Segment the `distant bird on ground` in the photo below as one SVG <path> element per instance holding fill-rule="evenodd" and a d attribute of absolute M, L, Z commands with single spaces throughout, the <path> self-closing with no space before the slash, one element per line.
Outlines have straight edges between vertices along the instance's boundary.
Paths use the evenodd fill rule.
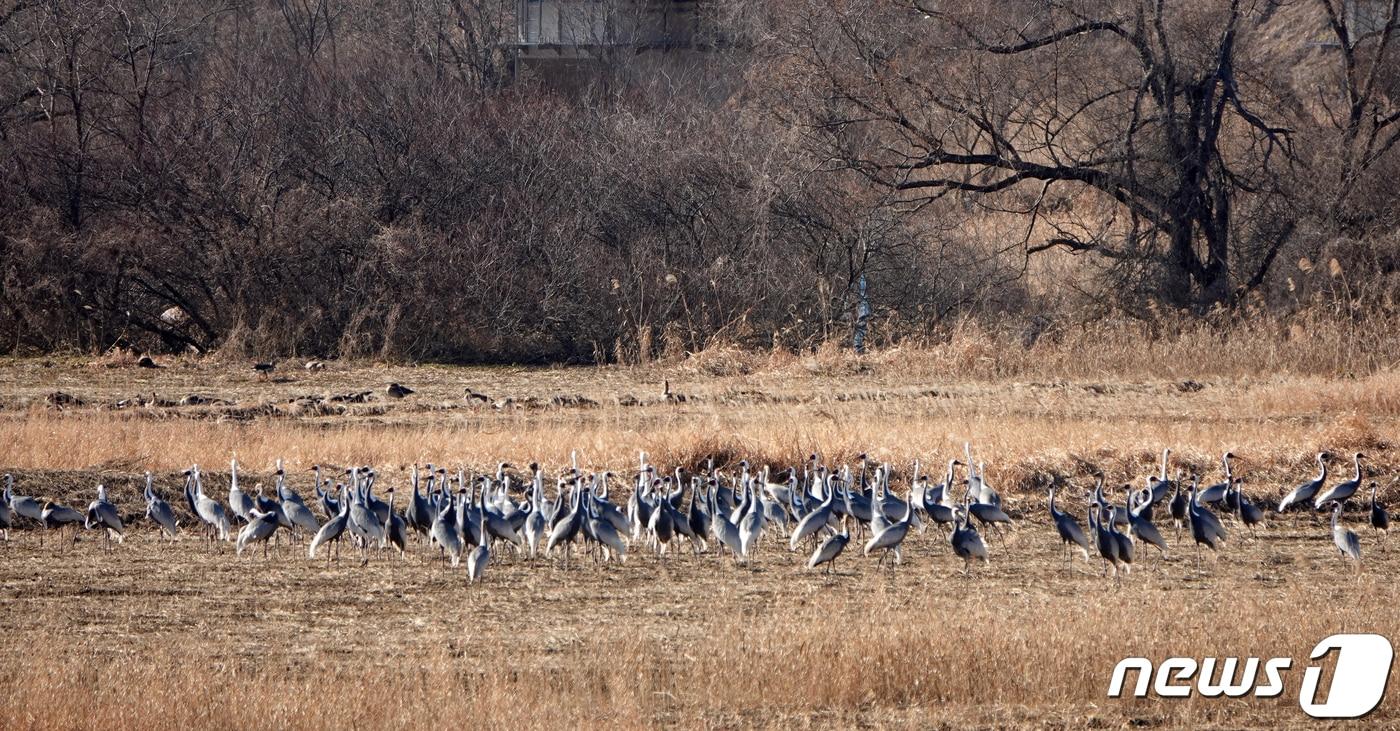
<path fill-rule="evenodd" d="M 491 403 L 491 398 L 486 394 L 476 391 L 467 386 L 464 390 L 464 400 L 473 405 L 485 405 Z"/>
<path fill-rule="evenodd" d="M 1189 495 L 1182 490 L 1182 478 L 1179 473 L 1175 481 L 1173 497 L 1169 504 L 1169 509 L 1176 531 L 1176 537 L 1179 541 L 1182 528 L 1188 519 Z"/>
<path fill-rule="evenodd" d="M 1233 453 L 1226 451 L 1222 458 L 1222 462 L 1226 481 L 1201 489 L 1195 499 L 1198 503 L 1207 504 L 1215 504 L 1223 501 L 1229 493 L 1234 478 L 1231 467 L 1230 460 L 1236 457 Z"/>
<path fill-rule="evenodd" d="M 1343 509 L 1342 502 L 1337 502 L 1333 510 L 1332 521 L 1332 530 L 1334 544 L 1344 558 L 1350 559 L 1356 562 L 1356 568 L 1359 572 L 1361 557 L 1359 539 L 1355 532 L 1339 524 L 1339 519 Z"/>
<path fill-rule="evenodd" d="M 404 518 L 393 510 L 395 490 L 391 487 L 386 490 L 389 508 L 388 520 L 385 525 L 387 542 L 395 548 L 402 557 L 407 548 L 408 534 L 408 525 Z"/>
<path fill-rule="evenodd" d="M 177 536 L 178 524 L 170 504 L 156 494 L 153 487 L 153 478 L 149 471 L 145 473 L 146 479 L 145 489 L 143 494 L 147 504 L 145 516 L 157 524 L 163 533 L 173 539 Z"/>
<path fill-rule="evenodd" d="M 463 548 L 461 535 L 457 528 L 452 509 L 442 509 L 438 513 L 430 530 L 431 539 L 439 546 L 444 560 L 450 560 L 451 566 L 456 567 L 460 562 Z"/>
<path fill-rule="evenodd" d="M 1107 577 L 1111 567 L 1116 578 L 1120 561 L 1118 552 L 1119 545 L 1112 532 L 1104 527 L 1102 523 L 1102 507 L 1091 503 L 1087 517 L 1089 528 L 1095 538 L 1095 546 L 1104 563 L 1104 576 Z"/>
<path fill-rule="evenodd" d="M 13 494 L 14 476 L 8 472 L 5 476 L 6 484 L 4 496 L 12 512 L 12 522 L 16 516 L 25 518 L 38 523 L 42 523 L 43 504 L 31 496 L 18 496 Z"/>
<path fill-rule="evenodd" d="M 1067 563 L 1072 562 L 1072 551 L 1074 547 L 1078 548 L 1087 562 L 1089 558 L 1088 553 L 1089 545 L 1081 527 L 1073 517 L 1067 513 L 1058 510 L 1055 506 L 1055 487 L 1051 486 L 1049 493 L 1049 511 L 1062 544 L 1066 558 Z"/>
<path fill-rule="evenodd" d="M 229 507 L 234 517 L 246 523 L 252 520 L 251 512 L 255 507 L 255 503 L 252 497 L 245 492 L 239 487 L 238 474 L 238 462 L 234 458 L 230 463 L 231 471 L 230 476 Z"/>
<path fill-rule="evenodd" d="M 46 530 L 59 530 L 61 539 L 63 532 L 84 522 L 84 516 L 73 508 L 46 500 L 41 513 L 41 521 Z M 73 539 L 76 540 L 76 532 Z"/>
<path fill-rule="evenodd" d="M 1254 503 L 1244 495 L 1240 486 L 1244 480 L 1237 479 L 1234 486 L 1234 502 L 1237 519 L 1250 530 L 1252 538 L 1254 534 L 1254 526 L 1264 521 L 1264 510 Z"/>
<path fill-rule="evenodd" d="M 13 518 L 12 510 L 9 503 L 8 494 L 2 499 L 0 499 L 0 533 L 3 533 L 4 539 L 9 541 L 9 531 L 12 526 Z"/>
<path fill-rule="evenodd" d="M 486 539 L 487 533 L 485 514 L 484 510 L 479 512 L 479 535 L 483 536 L 483 540 L 473 550 L 469 557 L 467 566 L 469 583 L 475 583 L 483 579 L 485 570 L 490 559 L 490 550 L 489 545 L 490 541 Z"/>
<path fill-rule="evenodd" d="M 1148 479 L 1151 487 L 1151 505 L 1161 502 L 1175 487 L 1175 481 L 1168 479 L 1168 467 L 1171 448 L 1165 448 L 1162 455 L 1159 474 L 1153 479 Z"/>
<path fill-rule="evenodd" d="M 1167 542 L 1150 519 L 1141 514 L 1134 512 L 1132 504 L 1134 494 L 1129 486 L 1125 485 L 1124 489 L 1128 492 L 1128 512 L 1129 534 L 1138 539 L 1157 548 L 1164 560 L 1167 553 Z"/>
<path fill-rule="evenodd" d="M 1108 531 L 1118 545 L 1118 557 L 1123 573 L 1130 573 L 1135 556 L 1135 545 L 1130 535 L 1118 530 L 1118 522 L 1112 514 L 1120 509 L 1115 507 L 1110 509 L 1110 519 L 1108 523 Z"/>
<path fill-rule="evenodd" d="M 873 551 L 881 551 L 880 563 L 882 563 L 893 554 L 891 568 L 896 563 L 902 561 L 900 546 L 909 532 L 914 511 L 913 492 L 911 488 L 904 515 L 902 519 L 889 525 L 869 539 L 864 548 L 864 554 L 868 555 Z M 875 512 L 882 512 L 883 508 L 876 504 Z"/>
<path fill-rule="evenodd" d="M 98 484 L 97 489 L 97 497 L 88 507 L 84 524 L 86 529 L 103 528 L 104 546 L 110 549 L 110 541 L 114 536 L 119 544 L 124 541 L 124 528 L 119 514 L 115 506 L 108 500 L 105 486 Z"/>
<path fill-rule="evenodd" d="M 1367 458 L 1363 453 L 1357 452 L 1354 456 L 1355 473 L 1352 479 L 1338 484 L 1318 496 L 1314 502 L 1314 507 L 1320 509 L 1329 502 L 1335 502 L 1342 504 L 1353 496 L 1361 484 L 1362 474 L 1361 460 Z"/>
<path fill-rule="evenodd" d="M 956 555 L 964 560 L 964 574 L 968 574 L 972 560 L 979 560 L 985 563 L 989 560 L 986 547 L 975 527 L 971 525 L 969 514 L 964 510 L 961 514 L 961 519 L 955 526 L 950 536 L 950 543 Z"/>
<path fill-rule="evenodd" d="M 829 536 L 813 553 L 807 563 L 807 568 L 812 569 L 826 563 L 826 572 L 829 573 L 833 570 L 835 561 L 844 550 L 850 540 L 850 534 L 845 520 L 842 520 L 842 531 Z"/>
<path fill-rule="evenodd" d="M 1377 483 L 1373 480 L 1370 484 L 1371 493 L 1370 506 L 1370 523 L 1373 529 L 1383 537 L 1387 534 L 1390 521 L 1388 513 L 1384 505 L 1377 500 Z"/>
<path fill-rule="evenodd" d="M 1325 451 L 1317 453 L 1316 460 L 1319 466 L 1319 475 L 1314 479 L 1299 485 L 1281 500 L 1276 511 L 1282 513 L 1294 508 L 1305 506 L 1312 501 L 1324 485 L 1328 474 L 1328 460 L 1332 459 L 1330 453 Z"/>
<path fill-rule="evenodd" d="M 1193 539 L 1196 544 L 1196 561 L 1199 569 L 1200 555 L 1200 546 L 1205 545 L 1213 551 L 1218 551 L 1220 545 L 1224 543 L 1226 537 L 1223 527 L 1216 516 L 1208 509 L 1200 505 L 1197 499 L 1199 478 L 1193 475 L 1193 483 L 1188 510 Z"/>
<path fill-rule="evenodd" d="M 229 541 L 231 525 L 224 507 L 204 493 L 198 465 L 191 468 L 186 486 L 187 499 L 193 512 L 207 526 L 210 543 L 214 540 Z"/>
<path fill-rule="evenodd" d="M 386 388 L 386 395 L 391 398 L 396 399 L 402 399 L 416 392 L 412 389 L 394 382 L 389 384 Z"/>
<path fill-rule="evenodd" d="M 267 541 L 277 530 L 279 523 L 279 517 L 277 513 L 254 510 L 251 514 L 251 520 L 238 534 L 236 542 L 236 555 L 241 555 L 244 549 L 250 544 L 260 542 L 264 544 L 264 556 L 267 556 Z"/>
<path fill-rule="evenodd" d="M 324 362 L 316 360 L 309 360 L 304 365 L 304 369 L 308 371 L 318 371 L 323 370 L 327 367 Z"/>
<path fill-rule="evenodd" d="M 149 355 L 142 355 L 137 362 L 138 367 L 149 369 L 157 369 L 161 368 Z"/>
<path fill-rule="evenodd" d="M 343 496 L 339 503 L 339 510 L 320 528 L 311 542 L 308 551 L 308 558 L 316 559 L 316 553 L 319 547 L 329 542 L 338 542 L 342 536 L 347 526 L 350 501 L 348 497 Z M 329 564 L 330 557 L 328 553 L 327 560 Z"/>
<path fill-rule="evenodd" d="M 269 377 L 275 368 L 275 363 L 271 362 L 257 362 L 253 364 L 252 369 L 259 377 L 266 379 Z"/>

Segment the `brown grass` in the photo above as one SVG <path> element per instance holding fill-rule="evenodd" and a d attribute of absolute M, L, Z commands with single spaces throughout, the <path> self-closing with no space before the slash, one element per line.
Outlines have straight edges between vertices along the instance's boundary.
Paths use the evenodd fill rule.
<path fill-rule="evenodd" d="M 375 463 L 394 484 L 413 461 L 484 467 L 498 459 L 563 466 L 575 448 L 586 465 L 626 470 L 641 448 L 666 465 L 715 456 L 787 465 L 813 450 L 838 463 L 866 449 L 906 470 L 912 458 L 939 463 L 972 441 L 1021 524 L 1004 543 L 992 542 L 993 564 L 969 579 L 936 533 L 914 537 L 894 577 L 850 550 L 836 577 L 810 574 L 774 541 L 752 568 L 682 555 L 663 562 L 639 550 L 622 566 L 498 559 L 485 586 L 470 587 L 418 545 L 407 559 L 310 563 L 299 546 L 266 560 L 208 549 L 192 538 L 166 546 L 138 521 L 128 542 L 108 555 L 90 533 L 66 550 L 25 530 L 0 547 L 0 727 L 35 728 L 232 726 L 421 726 L 430 707 L 441 723 L 493 727 L 792 726 L 1301 728 L 1296 666 L 1284 697 L 1273 701 L 1122 701 L 1105 698 L 1109 674 L 1124 655 L 1288 655 L 1300 667 L 1312 643 L 1336 631 L 1374 631 L 1400 637 L 1400 614 L 1390 597 L 1398 565 L 1364 533 L 1366 568 L 1358 579 L 1345 574 L 1325 530 L 1304 518 L 1275 521 L 1254 541 L 1234 531 L 1227 550 L 1197 574 L 1186 542 L 1163 564 L 1149 558 L 1116 590 L 1082 562 L 1066 572 L 1043 515 L 1042 478 L 1060 472 L 1075 482 L 1068 503 L 1078 509 L 1091 465 L 1124 480 L 1148 473 L 1165 444 L 1176 448 L 1181 464 L 1216 478 L 1218 452 L 1232 448 L 1256 498 L 1278 494 L 1309 472 L 1316 449 L 1368 450 L 1386 487 L 1396 465 L 1390 440 L 1400 422 L 1400 375 L 1385 367 L 1351 376 L 1285 368 L 1269 372 L 1208 361 L 1198 370 L 1109 358 L 1125 371 L 1106 374 L 1052 356 L 1046 375 L 1026 379 L 1027 363 L 987 366 L 988 349 L 955 341 L 942 350 L 777 357 L 711 353 L 746 363 L 688 362 L 631 369 L 471 369 L 343 364 L 312 374 L 285 363 L 271 383 L 257 380 L 239 364 L 181 359 L 158 371 L 66 361 L 17 361 L 0 366 L 0 467 L 18 472 L 18 491 L 84 504 L 100 479 L 132 518 L 139 512 L 139 473 L 151 468 L 170 497 L 178 488 L 176 471 L 196 461 L 211 469 L 210 492 L 227 490 L 219 471 L 235 451 L 255 482 L 279 456 L 294 466 L 293 485 L 307 493 L 311 463 Z M 335 412 L 283 409 L 293 397 L 381 388 L 391 379 L 419 389 L 412 399 L 352 405 Z M 597 401 L 598 407 L 469 407 L 460 397 L 464 386 L 520 401 L 570 393 Z M 111 408 L 117 400 L 150 393 L 172 401 L 192 392 L 229 404 Z M 53 390 L 81 397 L 86 406 L 53 408 L 42 401 Z M 1400 721 L 1389 701 L 1369 720 L 1388 726 Z M 958 370 L 961 358 L 1016 376 Z M 663 378 L 686 402 L 661 401 Z"/>
<path fill-rule="evenodd" d="M 1187 560 L 1145 564 L 1116 591 L 1084 566 L 1067 572 L 1043 525 L 1026 525 L 995 551 L 991 568 L 963 579 L 945 546 L 925 535 L 908 548 L 909 562 L 893 576 L 854 556 L 832 577 L 802 572 L 786 551 L 768 550 L 751 569 L 704 557 L 634 558 L 622 567 L 585 564 L 565 572 L 552 563 L 507 559 L 491 567 L 490 584 L 468 587 L 460 571 L 441 570 L 422 547 L 407 561 L 377 560 L 363 568 L 348 560 L 328 568 L 292 551 L 236 560 L 225 547 L 212 554 L 192 539 L 171 548 L 142 532 L 109 556 L 89 537 L 67 552 L 38 547 L 30 535 L 4 547 L 5 636 L 0 675 L 8 700 L 0 706 L 0 727 L 82 727 L 96 717 L 116 728 L 273 725 L 298 727 L 420 725 L 428 707 L 448 723 L 542 726 L 757 725 L 1033 726 L 1136 725 L 1223 727 L 1303 725 L 1296 703 L 1297 674 L 1279 701 L 1111 701 L 1104 696 L 1112 667 L 1124 656 L 1259 654 L 1303 657 L 1317 639 L 1338 631 L 1400 632 L 1400 616 L 1387 596 L 1396 563 L 1380 553 L 1359 580 L 1345 575 L 1319 535 L 1305 524 L 1277 526 L 1261 541 L 1242 540 L 1197 576 Z M 1385 706 L 1373 721 L 1395 721 L 1393 706 Z"/>

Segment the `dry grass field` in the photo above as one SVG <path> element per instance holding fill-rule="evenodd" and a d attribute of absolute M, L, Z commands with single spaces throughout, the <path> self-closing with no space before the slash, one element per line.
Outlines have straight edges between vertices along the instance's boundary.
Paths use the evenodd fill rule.
<path fill-rule="evenodd" d="M 314 373 L 289 362 L 263 380 L 241 363 L 178 359 L 152 371 L 119 359 L 0 362 L 0 468 L 16 474 L 16 491 L 85 506 L 98 480 L 108 485 L 132 530 L 110 553 L 92 531 L 71 546 L 19 529 L 0 550 L 0 728 L 413 727 L 435 724 L 495 727 L 596 727 L 1275 728 L 1312 726 L 1296 704 L 1301 669 L 1313 644 L 1331 633 L 1369 631 L 1400 638 L 1394 586 L 1400 563 L 1357 518 L 1366 566 L 1354 576 L 1336 555 L 1326 528 L 1304 516 L 1274 519 L 1254 537 L 1230 524 L 1229 546 L 1196 569 L 1189 537 L 1175 542 L 1166 561 L 1140 548 L 1138 567 L 1118 587 L 1082 559 L 1067 568 L 1043 509 L 1046 478 L 1062 474 L 1073 486 L 1064 502 L 1082 517 L 1091 468 L 1105 469 L 1115 484 L 1149 475 L 1163 446 L 1174 447 L 1174 464 L 1218 479 L 1220 451 L 1233 450 L 1255 500 L 1272 500 L 1311 473 L 1316 450 L 1367 451 L 1384 496 L 1400 495 L 1393 437 L 1400 419 L 1400 375 L 1390 363 L 1361 368 L 1271 356 L 1184 363 L 1185 352 L 1052 360 L 981 361 L 964 351 L 794 358 L 714 353 L 679 363 L 628 368 L 467 368 L 333 363 Z M 424 544 L 361 564 L 348 545 L 337 562 L 309 561 L 303 544 L 235 558 L 229 544 L 210 548 L 194 535 L 163 543 L 140 514 L 140 474 L 149 468 L 174 505 L 181 468 L 199 462 L 211 495 L 227 496 L 227 460 L 236 453 L 252 486 L 283 457 L 295 488 L 308 495 L 312 463 L 379 465 L 384 483 L 402 485 L 415 461 L 486 469 L 497 458 L 559 469 L 576 449 L 581 465 L 626 472 L 644 449 L 658 465 L 694 464 L 706 456 L 789 466 L 811 451 L 838 465 L 862 451 L 897 463 L 897 489 L 914 458 L 936 465 L 972 442 L 1018 524 L 1007 537 L 990 540 L 991 563 L 964 577 L 941 532 L 913 536 L 895 572 L 849 548 L 833 575 L 810 573 L 774 534 L 751 565 L 683 552 L 661 561 L 636 545 L 624 565 L 494 556 L 484 584 L 468 585 L 464 571 L 444 569 Z M 1114 700 L 1105 695 L 1114 664 L 1127 656 L 1292 656 L 1295 668 L 1278 699 Z M 1394 728 L 1400 718 L 1393 692 L 1366 724 Z M 403 401 L 382 397 L 390 380 L 419 391 Z M 366 391 L 374 396 L 357 404 L 327 399 Z M 464 401 L 465 387 L 489 395 L 485 404 Z"/>

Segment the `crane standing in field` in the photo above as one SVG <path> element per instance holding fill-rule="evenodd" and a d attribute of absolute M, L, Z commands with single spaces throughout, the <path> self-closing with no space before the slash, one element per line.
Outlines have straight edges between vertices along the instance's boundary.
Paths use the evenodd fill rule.
<path fill-rule="evenodd" d="M 162 534 L 173 540 L 178 536 L 178 523 L 173 511 L 168 502 L 158 496 L 154 490 L 152 473 L 148 471 L 145 474 L 145 488 L 143 494 L 147 504 L 145 516 L 156 524 L 160 529 Z"/>
<path fill-rule="evenodd" d="M 893 553 L 893 558 L 890 563 L 892 569 L 896 563 L 903 561 L 900 546 L 905 539 L 909 532 L 914 512 L 913 490 L 911 488 L 904 515 L 900 521 L 890 524 L 877 534 L 873 535 L 864 548 L 865 556 L 876 550 L 883 552 L 878 562 L 882 563 Z M 877 506 L 877 512 L 883 512 L 883 507 Z"/>
<path fill-rule="evenodd" d="M 1335 502 L 1339 504 L 1343 504 L 1354 495 L 1360 486 L 1363 474 L 1361 465 L 1361 461 L 1367 457 L 1363 453 L 1357 452 L 1354 456 L 1354 464 L 1355 472 L 1352 479 L 1338 484 L 1317 496 L 1314 502 L 1314 508 L 1321 510 L 1328 502 Z"/>
<path fill-rule="evenodd" d="M 1355 562 L 1355 570 L 1359 573 L 1361 566 L 1361 552 L 1359 538 L 1355 532 L 1339 524 L 1339 520 L 1344 507 L 1341 502 L 1337 502 L 1333 510 L 1331 525 L 1334 544 L 1344 559 L 1348 559 Z"/>
<path fill-rule="evenodd" d="M 251 511 L 256 507 L 254 499 L 240 488 L 238 477 L 238 463 L 236 458 L 230 461 L 230 471 L 229 508 L 235 518 L 242 521 L 246 524 L 252 520 Z"/>
<path fill-rule="evenodd" d="M 964 510 L 960 512 L 960 522 L 956 522 L 950 537 L 950 543 L 956 555 L 964 561 L 964 575 L 969 574 L 971 561 L 978 560 L 984 563 L 988 563 L 988 555 L 986 547 L 975 527 L 971 525 L 970 516 L 966 511 L 964 505 Z"/>
<path fill-rule="evenodd" d="M 1204 545 L 1216 552 L 1225 541 L 1226 536 L 1223 526 L 1215 515 L 1207 508 L 1199 504 L 1197 500 L 1199 477 L 1192 475 L 1193 482 L 1188 509 L 1193 540 L 1196 545 L 1196 561 L 1198 571 L 1200 562 L 1200 546 Z"/>
<path fill-rule="evenodd" d="M 1384 505 L 1377 500 L 1377 483 L 1373 480 L 1370 484 L 1370 506 L 1369 517 L 1372 530 L 1381 536 L 1381 546 L 1384 547 L 1384 539 L 1388 532 L 1390 517 Z"/>
<path fill-rule="evenodd" d="M 275 532 L 279 526 L 278 514 L 273 512 L 264 512 L 254 509 L 250 514 L 251 521 L 239 531 L 235 545 L 236 555 L 241 555 L 244 549 L 250 544 L 259 542 L 263 544 L 264 559 L 268 557 L 268 540 Z"/>
<path fill-rule="evenodd" d="M 1089 559 L 1088 551 L 1089 545 L 1081 527 L 1070 514 L 1057 510 L 1055 503 L 1056 488 L 1053 484 L 1049 491 L 1048 508 L 1062 546 L 1062 552 L 1065 556 L 1067 568 L 1071 566 L 1073 549 L 1077 547 L 1087 563 Z"/>
<path fill-rule="evenodd" d="M 15 496 L 13 491 L 14 483 L 14 475 L 6 473 L 5 477 L 6 485 L 4 497 L 11 511 L 11 522 L 16 518 L 23 518 L 33 521 L 38 524 L 43 524 L 42 516 L 43 506 L 41 502 L 30 496 Z"/>
<path fill-rule="evenodd" d="M 1318 476 L 1312 480 L 1300 484 L 1287 494 L 1280 502 L 1277 509 L 1277 513 L 1283 513 L 1292 509 L 1308 506 L 1324 486 L 1328 475 L 1328 462 L 1331 458 L 1331 454 L 1325 450 L 1316 454 L 1316 460 L 1319 466 Z"/>
<path fill-rule="evenodd" d="M 850 533 L 845 519 L 843 518 L 841 531 L 830 536 L 817 547 L 807 562 L 807 569 L 813 569 L 825 563 L 827 573 L 832 572 L 836 560 L 848 544 L 850 540 Z"/>
<path fill-rule="evenodd" d="M 1091 504 L 1088 509 L 1087 521 L 1090 529 L 1095 537 L 1095 546 L 1104 564 L 1104 577 L 1109 577 L 1110 567 L 1116 580 L 1120 564 L 1119 545 L 1111 531 L 1103 526 L 1101 506 Z"/>
<path fill-rule="evenodd" d="M 339 511 L 328 520 L 318 531 L 312 540 L 308 549 L 308 558 L 315 559 L 318 548 L 328 542 L 336 542 L 337 547 L 336 552 L 338 557 L 339 541 L 345 530 L 348 522 L 349 504 L 349 499 L 342 495 Z M 327 561 L 329 564 L 330 556 L 328 551 Z"/>
<path fill-rule="evenodd" d="M 113 537 L 119 543 L 123 542 L 125 533 L 123 524 L 115 506 L 108 500 L 105 486 L 98 484 L 97 489 L 97 495 L 95 500 L 89 504 L 84 525 L 87 529 L 99 528 L 103 529 L 104 548 L 110 549 Z"/>
<path fill-rule="evenodd" d="M 491 556 L 489 541 L 483 538 L 487 535 L 484 512 L 479 514 L 480 530 L 483 540 L 473 550 L 469 557 L 467 566 L 469 583 L 475 583 L 483 579 L 486 568 Z"/>
<path fill-rule="evenodd" d="M 1159 550 L 1160 559 L 1165 560 L 1167 556 L 1167 543 L 1153 522 L 1141 512 L 1134 510 L 1133 501 L 1134 494 L 1129 486 L 1125 484 L 1124 488 L 1127 493 L 1127 512 L 1129 531 L 1129 535 L 1155 547 Z"/>
<path fill-rule="evenodd" d="M 186 493 L 192 512 L 205 524 L 208 541 L 212 544 L 213 540 L 228 541 L 230 532 L 230 521 L 222 505 L 204 493 L 199 469 L 196 465 L 187 471 Z"/>
<path fill-rule="evenodd" d="M 51 501 L 46 501 L 41 512 L 41 522 L 46 530 L 57 530 L 60 534 L 60 540 L 64 541 L 64 533 L 71 529 L 73 530 L 73 542 L 76 542 L 76 526 L 84 522 L 84 516 L 76 510 L 68 506 L 55 503 Z"/>

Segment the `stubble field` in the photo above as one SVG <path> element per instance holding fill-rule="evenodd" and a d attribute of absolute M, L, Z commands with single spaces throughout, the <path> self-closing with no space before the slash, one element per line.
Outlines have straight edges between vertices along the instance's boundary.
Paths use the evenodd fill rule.
<path fill-rule="evenodd" d="M 337 364 L 313 373 L 285 363 L 267 380 L 238 364 L 182 359 L 155 371 L 109 362 L 21 360 L 0 364 L 0 469 L 16 474 L 16 491 L 84 507 L 101 481 L 130 521 L 128 540 L 107 552 L 94 530 L 70 545 L 25 528 L 0 545 L 0 726 L 139 728 L 476 724 L 488 727 L 639 726 L 1115 727 L 1274 728 L 1310 725 L 1296 703 L 1301 670 L 1314 643 L 1337 631 L 1400 635 L 1393 585 L 1399 567 L 1356 512 L 1349 521 L 1362 537 L 1364 569 L 1357 575 L 1338 558 L 1325 523 L 1302 516 L 1273 517 L 1254 537 L 1227 521 L 1228 546 L 1198 564 L 1188 535 L 1176 541 L 1169 517 L 1158 518 L 1173 547 L 1165 561 L 1141 546 L 1134 571 L 1118 585 L 1080 558 L 1067 566 L 1044 511 L 1046 477 L 1059 474 L 1072 484 L 1062 504 L 1081 516 L 1096 467 L 1116 486 L 1152 473 L 1162 447 L 1173 447 L 1173 466 L 1220 480 L 1219 453 L 1232 449 L 1251 498 L 1268 502 L 1312 474 L 1315 451 L 1367 452 L 1383 498 L 1396 492 L 1393 438 L 1400 414 L 1400 377 L 1385 367 L 1359 377 L 1212 371 L 1190 378 L 1155 369 L 1096 379 L 1068 368 L 1046 379 L 941 373 L 935 361 L 893 358 L 832 362 L 808 359 L 750 369 L 681 366 L 595 369 L 453 368 Z M 141 514 L 141 472 L 154 470 L 158 487 L 178 508 L 179 470 L 198 462 L 211 495 L 227 496 L 227 462 L 236 452 L 251 487 L 285 458 L 293 487 L 310 496 L 310 465 L 377 464 L 383 482 L 402 487 L 413 462 L 488 469 L 497 461 L 541 462 L 552 475 L 577 454 L 581 466 L 629 473 L 642 449 L 660 466 L 691 466 L 706 457 L 787 467 L 813 452 L 836 466 L 864 451 L 895 464 L 901 492 L 913 458 L 937 470 L 969 440 L 1018 523 L 1008 535 L 989 539 L 991 562 L 966 576 L 938 529 L 912 536 L 895 571 L 878 567 L 852 544 L 831 575 L 811 572 L 773 531 L 750 565 L 682 550 L 662 559 L 634 544 L 624 565 L 495 554 L 483 584 L 468 585 L 464 571 L 444 568 L 425 544 L 361 561 L 349 545 L 330 563 L 307 560 L 304 543 L 234 557 L 231 545 L 207 546 L 192 530 L 174 544 L 161 541 Z M 1295 667 L 1278 699 L 1107 699 L 1112 667 L 1132 656 L 1292 656 Z M 1393 727 L 1400 717 L 1389 697 L 1366 722 Z M 404 401 L 382 397 L 390 380 L 419 390 Z M 374 395 L 360 404 L 328 400 L 365 391 Z M 464 387 L 487 394 L 486 403 L 464 401 Z"/>

